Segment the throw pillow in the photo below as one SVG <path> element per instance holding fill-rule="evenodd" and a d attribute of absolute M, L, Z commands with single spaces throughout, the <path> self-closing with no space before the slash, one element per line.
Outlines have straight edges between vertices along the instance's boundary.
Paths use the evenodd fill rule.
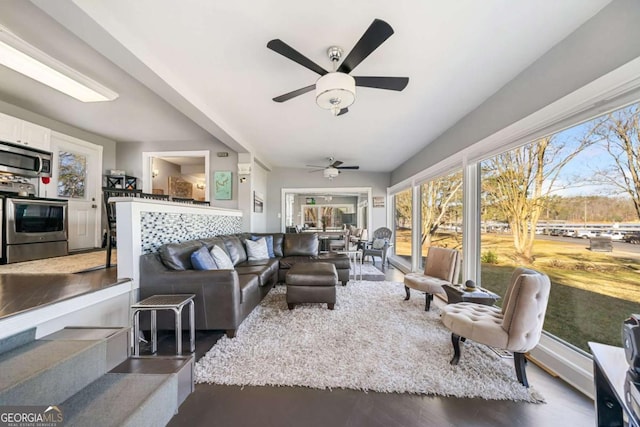
<path fill-rule="evenodd" d="M 213 258 L 209 252 L 206 246 L 202 246 L 201 248 L 191 254 L 191 262 L 195 270 L 213 270 L 218 268 Z"/>
<path fill-rule="evenodd" d="M 219 269 L 234 269 L 233 263 L 227 254 L 223 249 L 216 245 L 212 248 L 210 253 Z"/>
<path fill-rule="evenodd" d="M 274 239 L 272 235 L 260 236 L 251 235 L 251 240 L 256 241 L 260 239 L 260 238 L 264 238 L 266 241 L 267 248 L 268 252 L 268 256 L 269 258 L 273 258 L 275 257 L 274 246 Z"/>
<path fill-rule="evenodd" d="M 384 239 L 375 239 L 372 245 L 373 249 L 383 249 L 386 243 L 386 240 Z"/>
<path fill-rule="evenodd" d="M 254 261 L 268 259 L 269 256 L 266 239 L 265 238 L 261 238 L 255 241 L 251 240 L 245 240 L 248 257 L 248 261 Z"/>

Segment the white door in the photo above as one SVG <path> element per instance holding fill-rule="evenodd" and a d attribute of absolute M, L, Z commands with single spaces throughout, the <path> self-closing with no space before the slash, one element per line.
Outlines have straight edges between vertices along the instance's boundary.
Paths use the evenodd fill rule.
<path fill-rule="evenodd" d="M 100 194 L 102 163 L 102 147 L 81 140 L 53 132 L 51 139 L 51 150 L 53 154 L 52 169 L 52 178 L 50 184 L 41 187 L 41 196 L 43 187 L 45 197 L 54 198 L 68 199 L 68 227 L 69 251 L 101 247 L 101 198 Z"/>

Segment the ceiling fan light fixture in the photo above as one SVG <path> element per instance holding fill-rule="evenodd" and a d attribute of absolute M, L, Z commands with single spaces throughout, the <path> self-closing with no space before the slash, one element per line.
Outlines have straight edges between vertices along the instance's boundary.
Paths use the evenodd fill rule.
<path fill-rule="evenodd" d="M 338 114 L 340 110 L 348 107 L 353 104 L 355 100 L 356 86 L 354 78 L 347 74 L 339 72 L 329 72 L 317 80 L 316 85 L 316 101 L 317 105 L 324 109 L 331 110 L 334 115 Z"/>
<path fill-rule="evenodd" d="M 339 170 L 333 167 L 328 167 L 324 169 L 323 173 L 324 177 L 330 179 L 330 180 L 338 176 L 339 172 Z"/>

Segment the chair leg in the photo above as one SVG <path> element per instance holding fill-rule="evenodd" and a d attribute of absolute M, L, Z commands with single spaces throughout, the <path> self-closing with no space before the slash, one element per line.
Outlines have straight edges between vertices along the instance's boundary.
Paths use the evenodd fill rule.
<path fill-rule="evenodd" d="M 433 294 L 426 293 L 425 296 L 425 311 L 429 311 L 430 310 L 430 306 L 433 299 Z"/>
<path fill-rule="evenodd" d="M 450 362 L 451 365 L 457 365 L 459 361 L 460 357 L 460 343 L 461 337 L 458 335 L 454 333 L 453 332 L 451 338 L 454 350 L 454 355 Z"/>
<path fill-rule="evenodd" d="M 526 359 L 524 353 L 514 352 L 514 362 L 517 378 L 519 382 L 523 385 L 528 388 L 529 386 L 527 379 L 526 372 Z"/>
<path fill-rule="evenodd" d="M 106 254 L 106 256 L 105 268 L 110 268 L 111 266 L 112 245 L 112 238 L 110 230 L 107 230 Z"/>
<path fill-rule="evenodd" d="M 406 286 L 404 286 L 406 294 L 405 301 L 410 299 L 410 288 Z"/>

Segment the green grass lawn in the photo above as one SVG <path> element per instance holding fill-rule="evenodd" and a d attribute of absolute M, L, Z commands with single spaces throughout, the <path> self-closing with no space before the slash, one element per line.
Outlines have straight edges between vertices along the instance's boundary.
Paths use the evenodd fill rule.
<path fill-rule="evenodd" d="M 570 285 L 564 283 L 569 277 L 573 283 L 577 279 L 562 270 L 533 267 L 549 275 L 552 283 L 544 327 L 546 331 L 588 352 L 587 341 L 594 341 L 621 347 L 621 329 L 622 321 L 632 313 L 640 313 L 640 304 L 634 301 L 630 301 L 605 295 Z M 504 296 L 507 286 L 514 267 L 510 265 L 505 266 L 482 264 L 482 286 Z M 616 285 L 615 276 L 610 276 L 611 287 Z M 583 279 L 588 281 L 588 276 Z"/>

